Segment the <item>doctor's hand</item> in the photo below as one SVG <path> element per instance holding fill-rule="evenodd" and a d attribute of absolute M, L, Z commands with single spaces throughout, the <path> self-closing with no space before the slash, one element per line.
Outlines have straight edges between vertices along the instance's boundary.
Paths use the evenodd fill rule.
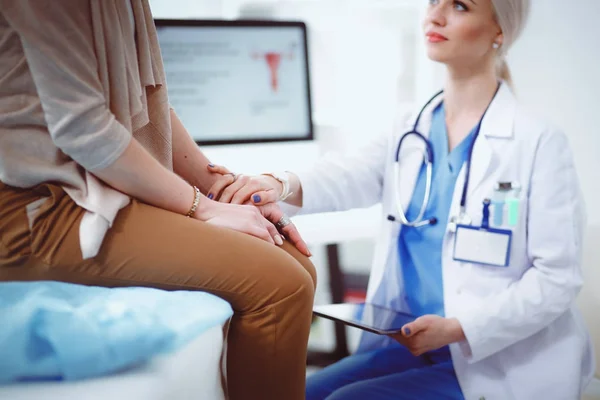
<path fill-rule="evenodd" d="M 413 355 L 419 356 L 427 352 L 441 348 L 452 343 L 459 342 L 465 340 L 464 332 L 458 320 L 454 318 L 446 318 L 435 315 L 426 315 L 416 319 L 416 320 L 403 326 L 401 333 L 390 336 L 401 344 L 408 348 Z"/>
<path fill-rule="evenodd" d="M 273 224 L 276 225 L 284 215 L 283 211 L 276 203 L 281 194 L 282 188 L 282 184 L 275 179 L 268 176 L 258 176 L 254 177 L 242 175 L 236 176 L 225 167 L 209 164 L 208 169 L 211 173 L 219 174 L 220 178 L 214 183 L 207 193 L 207 197 L 220 203 L 226 203 L 248 205 L 253 205 L 257 207 L 265 218 Z M 290 223 L 289 225 L 280 228 L 281 233 L 302 253 L 308 257 L 312 256 L 307 245 L 301 236 L 294 224 Z"/>
<path fill-rule="evenodd" d="M 258 206 L 277 202 L 283 190 L 283 185 L 273 177 L 261 175 L 260 176 L 238 175 L 233 174 L 225 167 L 210 164 L 208 167 L 209 172 L 221 175 L 208 191 L 207 196 L 212 199 L 223 203 L 244 204 L 248 202 Z"/>

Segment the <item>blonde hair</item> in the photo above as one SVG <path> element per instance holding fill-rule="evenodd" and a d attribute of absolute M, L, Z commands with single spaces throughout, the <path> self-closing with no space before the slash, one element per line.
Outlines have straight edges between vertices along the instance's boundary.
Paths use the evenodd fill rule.
<path fill-rule="evenodd" d="M 498 54 L 497 73 L 498 77 L 505 81 L 511 86 L 513 85 L 512 78 L 506 59 L 507 52 L 520 35 L 524 28 L 529 15 L 530 5 L 530 0 L 491 0 L 495 11 L 496 19 L 503 33 L 503 41 L 502 45 L 499 49 Z"/>

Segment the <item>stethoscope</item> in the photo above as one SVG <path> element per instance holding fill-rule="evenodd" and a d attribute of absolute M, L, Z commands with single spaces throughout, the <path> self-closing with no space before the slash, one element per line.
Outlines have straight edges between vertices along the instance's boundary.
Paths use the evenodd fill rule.
<path fill-rule="evenodd" d="M 433 149 L 430 141 L 418 131 L 418 126 L 421 118 L 424 112 L 434 100 L 438 98 L 443 92 L 443 90 L 437 93 L 423 106 L 418 115 L 411 130 L 404 134 L 399 141 L 395 152 L 394 175 L 395 183 L 399 182 L 400 172 L 400 168 L 399 159 L 403 141 L 408 137 L 412 135 L 417 137 L 425 143 L 425 149 L 423 153 L 423 162 L 426 168 L 426 181 L 424 197 L 418 215 L 414 220 L 410 221 L 407 218 L 400 200 L 400 196 L 397 187 L 394 191 L 396 207 L 399 215 L 399 222 L 405 226 L 418 228 L 428 225 L 434 225 L 439 221 L 434 217 L 424 220 L 424 215 L 428 206 L 432 185 L 433 163 L 434 159 L 433 154 Z M 455 231 L 457 225 L 472 225 L 472 218 L 466 213 L 466 203 L 470 174 L 471 160 L 474 147 L 476 140 L 479 135 L 482 122 L 500 87 L 500 83 L 492 99 L 486 108 L 482 116 L 477 125 L 470 145 L 466 162 L 466 174 L 461 196 L 459 215 L 450 217 L 449 228 L 451 231 Z M 388 220 L 394 222 L 398 220 L 394 215 L 388 215 Z"/>

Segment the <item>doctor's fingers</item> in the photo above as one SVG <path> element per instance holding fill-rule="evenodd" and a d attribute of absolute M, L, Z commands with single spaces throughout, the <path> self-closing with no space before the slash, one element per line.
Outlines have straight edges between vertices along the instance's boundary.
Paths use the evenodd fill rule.
<path fill-rule="evenodd" d="M 230 174 L 231 172 L 230 170 L 225 167 L 220 165 L 216 165 L 211 163 L 212 164 L 208 164 L 207 169 L 212 173 L 217 173 L 223 175 Z"/>
<path fill-rule="evenodd" d="M 436 316 L 425 315 L 420 317 L 409 323 L 404 325 L 402 328 L 402 334 L 406 337 L 410 337 L 415 335 L 427 329 L 435 322 Z"/>
<path fill-rule="evenodd" d="M 408 339 L 403 336 L 403 334 L 399 333 L 395 334 L 389 335 L 391 337 L 403 346 L 408 348 Z"/>
<path fill-rule="evenodd" d="M 217 200 L 221 197 L 221 192 L 227 187 L 235 182 L 235 176 L 232 174 L 228 174 L 220 177 L 211 187 L 207 193 L 208 198 L 213 200 Z"/>
<path fill-rule="evenodd" d="M 258 179 L 252 178 L 249 183 L 239 190 L 233 197 L 230 203 L 239 204 L 243 204 L 249 200 L 253 203 L 252 204 L 257 206 L 272 203 L 276 203 L 278 199 L 278 195 L 276 191 Z"/>
<path fill-rule="evenodd" d="M 415 335 L 410 338 L 404 338 L 404 346 L 415 356 L 419 356 L 430 350 L 431 350 L 428 345 L 428 339 L 426 336 L 425 332 L 418 333 L 420 334 Z"/>
<path fill-rule="evenodd" d="M 224 188 L 218 200 L 219 202 L 226 203 L 232 203 L 233 196 L 240 190 L 246 186 L 250 181 L 251 177 L 246 175 L 238 175 L 235 179 L 233 183 L 228 186 Z M 241 202 L 237 204 L 244 204 Z"/>
<path fill-rule="evenodd" d="M 423 339 L 423 334 L 416 335 L 412 337 L 408 338 L 401 333 L 395 334 L 390 336 L 403 346 L 409 350 L 414 356 L 419 356 L 426 352 L 425 343 Z"/>
<path fill-rule="evenodd" d="M 409 350 L 413 356 L 418 357 L 424 354 L 429 350 L 423 347 L 418 347 L 414 346 L 412 347 L 408 347 Z"/>

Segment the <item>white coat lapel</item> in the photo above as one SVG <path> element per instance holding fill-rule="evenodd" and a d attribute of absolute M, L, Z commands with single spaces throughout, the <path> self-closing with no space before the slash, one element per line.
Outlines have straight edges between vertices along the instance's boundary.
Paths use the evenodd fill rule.
<path fill-rule="evenodd" d="M 488 176 L 492 162 L 494 157 L 494 153 L 490 138 L 503 138 L 510 139 L 513 135 L 514 122 L 516 103 L 515 99 L 510 89 L 506 83 L 503 83 L 491 104 L 482 122 L 479 135 L 474 145 L 471 162 L 471 169 L 469 179 L 468 195 L 472 194 L 484 180 Z"/>
<path fill-rule="evenodd" d="M 474 145 L 471 161 L 470 169 L 469 184 L 467 193 L 467 197 L 471 195 L 479 185 L 483 182 L 484 178 L 488 175 L 488 171 L 492 163 L 493 153 L 491 145 L 485 135 L 480 134 Z M 462 196 L 463 184 L 455 188 L 459 191 L 458 196 Z M 465 163 L 463 169 L 466 169 L 467 164 Z"/>

